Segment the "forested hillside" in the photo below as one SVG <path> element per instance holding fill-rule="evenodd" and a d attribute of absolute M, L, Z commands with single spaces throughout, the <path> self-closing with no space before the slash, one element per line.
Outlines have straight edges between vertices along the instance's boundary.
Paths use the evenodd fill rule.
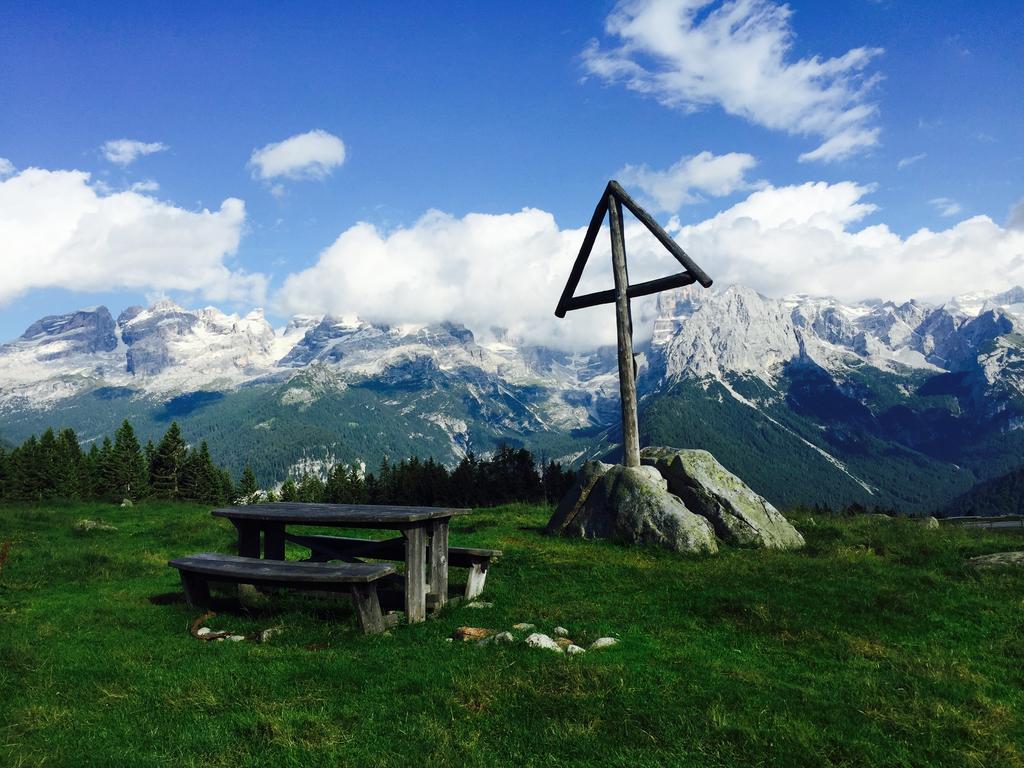
<path fill-rule="evenodd" d="M 979 516 L 1024 515 L 1024 465 L 1017 469 L 999 477 L 978 484 L 939 511 L 939 516 Z"/>

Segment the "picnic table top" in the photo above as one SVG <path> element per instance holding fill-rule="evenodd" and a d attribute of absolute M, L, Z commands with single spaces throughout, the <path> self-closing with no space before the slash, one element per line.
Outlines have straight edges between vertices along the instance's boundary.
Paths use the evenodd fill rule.
<path fill-rule="evenodd" d="M 359 526 L 379 525 L 384 528 L 398 524 L 407 524 L 447 518 L 472 513 L 471 509 L 458 508 L 339 504 L 319 504 L 288 502 L 281 502 L 217 508 L 212 511 L 212 515 L 237 520 L 304 524 L 311 525 L 342 525 L 349 524 Z"/>

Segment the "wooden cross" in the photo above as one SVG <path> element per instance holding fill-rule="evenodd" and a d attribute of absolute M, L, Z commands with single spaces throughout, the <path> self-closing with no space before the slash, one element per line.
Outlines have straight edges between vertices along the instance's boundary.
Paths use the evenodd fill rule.
<path fill-rule="evenodd" d="M 556 316 L 563 318 L 568 311 L 615 302 L 623 441 L 623 462 L 626 467 L 640 467 L 636 387 L 636 365 L 633 354 L 630 299 L 696 283 L 709 288 L 713 281 L 674 241 L 654 219 L 628 195 L 617 181 L 611 179 L 596 207 L 579 252 L 555 311 Z M 684 270 L 677 274 L 632 285 L 628 282 L 622 215 L 623 204 L 629 209 L 683 266 Z M 576 297 L 575 292 L 606 214 L 609 219 L 614 285 L 614 289 L 596 292 Z"/>

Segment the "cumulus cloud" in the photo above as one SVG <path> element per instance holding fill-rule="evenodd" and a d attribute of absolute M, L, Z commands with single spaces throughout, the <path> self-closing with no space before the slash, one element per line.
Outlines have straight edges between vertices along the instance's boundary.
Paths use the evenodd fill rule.
<path fill-rule="evenodd" d="M 824 140 L 818 147 L 799 156 L 802 161 L 837 161 L 878 145 L 877 106 L 868 97 L 879 76 L 866 74 L 867 67 L 883 50 L 860 46 L 834 58 L 792 58 L 793 38 L 790 7 L 765 0 L 622 0 L 606 20 L 606 32 L 621 42 L 607 49 L 594 39 L 583 52 L 584 67 L 592 74 L 653 97 L 666 106 L 692 112 L 713 105 L 756 124 L 795 135 L 814 136 Z"/>
<path fill-rule="evenodd" d="M 124 139 L 106 141 L 100 149 L 107 160 L 118 165 L 127 166 L 140 157 L 167 150 L 168 148 L 165 144 L 158 142 L 146 142 Z"/>
<path fill-rule="evenodd" d="M 325 131 L 317 129 L 306 133 L 296 135 L 279 142 L 269 144 L 253 151 L 249 163 L 255 178 L 266 180 L 282 177 L 295 180 L 325 178 L 337 167 L 343 164 L 346 154 L 345 146 L 340 138 Z"/>
<path fill-rule="evenodd" d="M 927 153 L 922 153 L 915 155 L 899 159 L 897 165 L 897 170 L 902 170 L 909 166 L 922 160 L 927 157 Z"/>
<path fill-rule="evenodd" d="M 938 197 L 928 200 L 929 204 L 933 206 L 940 215 L 944 217 L 950 217 L 955 216 L 962 212 L 962 207 L 960 203 L 948 197 Z"/>
<path fill-rule="evenodd" d="M 12 162 L 6 158 L 0 157 L 0 180 L 14 174 L 16 169 Z"/>
<path fill-rule="evenodd" d="M 410 226 L 386 232 L 364 222 L 351 227 L 321 253 L 316 264 L 287 278 L 275 300 L 282 312 L 324 312 L 390 323 L 462 322 L 483 339 L 498 326 L 527 341 L 567 349 L 582 349 L 615 342 L 614 315 L 609 305 L 573 312 L 560 321 L 552 314 L 586 228 L 562 229 L 551 214 L 534 208 L 503 215 L 470 214 L 460 219 L 434 210 Z M 874 187 L 847 181 L 832 184 L 820 182 L 760 189 L 717 215 L 690 225 L 672 221 L 670 231 L 683 248 L 721 285 L 741 283 L 773 297 L 800 292 L 856 300 L 875 295 L 900 300 L 913 297 L 940 300 L 961 292 L 998 288 L 1024 282 L 1024 230 L 1001 227 L 985 216 L 975 216 L 939 232 L 923 229 L 903 238 L 884 224 L 864 224 L 878 209 L 869 199 Z M 677 272 L 679 268 L 642 226 L 627 218 L 626 237 L 631 281 L 636 282 Z M 599 238 L 578 293 L 613 287 L 606 231 Z M 652 296 L 634 303 L 637 337 L 649 332 L 654 309 Z"/>
<path fill-rule="evenodd" d="M 974 216 L 940 232 L 922 228 L 904 239 L 883 223 L 860 226 L 864 219 L 878 210 L 866 199 L 874 187 L 847 181 L 831 184 L 820 182 L 759 190 L 740 203 L 703 222 L 678 228 L 673 234 L 718 282 L 746 284 L 768 295 L 779 296 L 796 292 L 836 296 L 853 301 L 874 295 L 901 301 L 910 298 L 942 300 L 955 294 L 985 289 L 1002 289 L 1024 281 L 1024 233 L 999 226 L 987 216 Z"/>
<path fill-rule="evenodd" d="M 685 156 L 665 170 L 652 170 L 646 165 L 637 166 L 627 165 L 616 174 L 624 185 L 639 188 L 645 197 L 659 210 L 671 212 L 677 211 L 682 205 L 702 201 L 702 193 L 717 198 L 749 186 L 745 177 L 747 172 L 756 165 L 757 161 L 752 155 L 741 153 L 730 153 L 717 156 L 710 152 L 705 151 L 693 156 Z"/>
<path fill-rule="evenodd" d="M 84 172 L 29 168 L 0 183 L 0 272 L 0 305 L 31 289 L 58 287 L 78 291 L 101 291 L 121 289 L 192 292 L 211 300 L 261 301 L 265 293 L 266 277 L 231 269 L 224 261 L 237 250 L 246 215 L 243 200 L 227 198 L 217 210 L 189 211 L 132 190 L 108 194 Z"/>

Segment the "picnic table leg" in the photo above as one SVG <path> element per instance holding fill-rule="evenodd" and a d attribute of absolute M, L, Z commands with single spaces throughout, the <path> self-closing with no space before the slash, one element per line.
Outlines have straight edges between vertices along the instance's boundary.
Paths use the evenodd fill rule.
<path fill-rule="evenodd" d="M 436 608 L 440 609 L 446 604 L 448 596 L 448 537 L 449 525 L 448 520 L 434 520 L 430 527 L 430 593 L 434 595 Z"/>
<path fill-rule="evenodd" d="M 236 528 L 238 536 L 238 555 L 244 557 L 260 558 L 260 527 L 248 521 L 232 520 Z"/>
<path fill-rule="evenodd" d="M 423 622 L 426 617 L 426 595 L 425 591 L 426 573 L 426 533 L 424 527 L 416 526 L 403 531 L 403 535 L 405 539 L 405 609 L 407 623 Z"/>
<path fill-rule="evenodd" d="M 264 523 L 264 558 L 275 560 L 285 560 L 285 527 L 283 523 Z"/>

